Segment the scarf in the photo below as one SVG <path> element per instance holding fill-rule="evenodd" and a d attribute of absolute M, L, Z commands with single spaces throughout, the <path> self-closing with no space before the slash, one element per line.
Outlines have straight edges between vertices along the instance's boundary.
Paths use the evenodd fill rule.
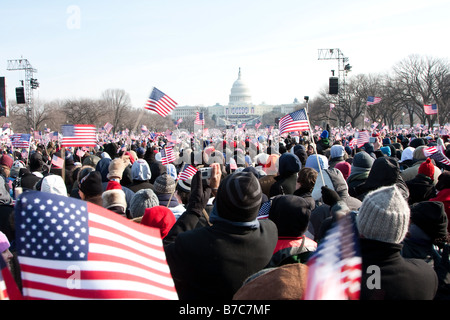
<path fill-rule="evenodd" d="M 218 223 L 220 223 L 231 226 L 248 228 L 253 229 L 258 229 L 260 225 L 258 219 L 256 219 L 252 221 L 246 222 L 242 222 L 232 221 L 219 216 L 217 212 L 216 205 L 214 205 L 209 217 L 209 221 L 213 224 Z"/>

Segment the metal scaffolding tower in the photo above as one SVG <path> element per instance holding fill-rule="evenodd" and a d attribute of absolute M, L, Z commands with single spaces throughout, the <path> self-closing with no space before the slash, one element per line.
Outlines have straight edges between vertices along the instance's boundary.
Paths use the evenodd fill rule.
<path fill-rule="evenodd" d="M 30 123 L 30 126 L 35 130 L 35 117 L 33 97 L 33 89 L 38 89 L 39 85 L 36 78 L 35 80 L 32 74 L 37 73 L 37 70 L 32 67 L 30 63 L 27 59 L 17 59 L 13 60 L 7 60 L 7 70 L 12 71 L 21 70 L 25 70 L 25 79 L 24 83 L 25 91 L 25 98 L 26 104 L 27 118 Z"/>
<path fill-rule="evenodd" d="M 344 55 L 340 49 L 318 49 L 318 60 L 338 60 L 338 77 L 339 81 L 338 94 L 338 105 L 345 105 L 345 99 L 346 80 L 347 73 L 351 71 L 351 67 L 348 63 L 348 58 L 344 56 Z"/>

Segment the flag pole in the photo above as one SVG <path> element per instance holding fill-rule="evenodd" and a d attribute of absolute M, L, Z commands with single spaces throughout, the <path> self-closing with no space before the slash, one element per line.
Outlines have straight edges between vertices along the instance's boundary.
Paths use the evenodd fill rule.
<path fill-rule="evenodd" d="M 132 132 L 136 132 L 138 124 L 141 120 L 146 109 L 142 109 L 140 114 L 139 115 L 134 127 Z"/>
<path fill-rule="evenodd" d="M 306 117 L 308 122 L 309 131 L 311 136 L 311 140 L 313 145 L 316 158 L 318 165 L 319 171 L 323 185 L 324 186 L 326 186 L 322 171 L 318 157 L 318 155 L 316 145 L 314 141 L 313 132 L 312 133 L 309 117 L 308 112 L 305 110 Z"/>

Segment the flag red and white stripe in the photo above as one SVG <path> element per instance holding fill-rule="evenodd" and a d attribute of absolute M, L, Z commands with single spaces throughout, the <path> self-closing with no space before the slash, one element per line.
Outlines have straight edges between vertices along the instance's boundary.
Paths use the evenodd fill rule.
<path fill-rule="evenodd" d="M 305 131 L 310 130 L 310 125 L 306 113 L 305 109 L 301 109 L 284 116 L 280 119 L 279 124 L 279 135 L 280 134 L 296 131 Z"/>
<path fill-rule="evenodd" d="M 62 136 L 63 136 L 61 144 L 62 147 L 75 147 L 90 146 L 94 147 L 97 142 L 96 131 L 96 127 L 93 125 L 86 125 L 79 124 L 75 125 L 62 125 Z"/>
<path fill-rule="evenodd" d="M 362 265 L 362 261 L 356 229 L 349 215 L 337 220 L 337 223 L 329 230 L 324 239 L 319 245 L 312 257 L 307 261 L 308 269 L 308 274 L 304 297 L 304 300 L 359 300 L 361 287 Z"/>
<path fill-rule="evenodd" d="M 165 165 L 174 162 L 176 159 L 174 152 L 172 147 L 165 147 L 160 151 L 161 155 L 161 161 L 163 165 Z"/>
<path fill-rule="evenodd" d="M 72 299 L 178 299 L 177 295 L 166 259 L 159 230 L 138 224 L 92 203 L 73 198 L 42 192 L 31 191 L 21 195 L 16 203 L 15 214 L 18 225 L 17 236 L 17 249 L 20 266 L 24 298 L 31 299 L 67 300 Z"/>
<path fill-rule="evenodd" d="M 187 164 L 183 170 L 182 170 L 178 176 L 178 180 L 186 181 L 187 180 L 193 177 L 196 173 L 198 171 L 194 166 Z"/>
<path fill-rule="evenodd" d="M 361 148 L 364 144 L 369 142 L 369 132 L 364 130 L 358 132 L 357 142 L 357 147 L 360 148 Z"/>
<path fill-rule="evenodd" d="M 64 164 L 64 159 L 61 158 L 55 155 L 53 155 L 51 164 L 58 168 L 63 168 Z"/>
<path fill-rule="evenodd" d="M 158 89 L 154 87 L 147 101 L 145 107 L 145 109 L 156 112 L 158 114 L 163 117 L 165 117 L 172 112 L 172 110 L 176 108 L 177 104 L 174 100 Z"/>

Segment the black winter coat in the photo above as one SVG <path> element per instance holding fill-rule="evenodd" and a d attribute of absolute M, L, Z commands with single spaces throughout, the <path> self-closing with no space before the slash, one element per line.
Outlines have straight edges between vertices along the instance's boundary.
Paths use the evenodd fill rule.
<path fill-rule="evenodd" d="M 164 247 L 167 259 L 179 298 L 183 300 L 231 300 L 236 291 L 240 288 L 246 278 L 264 268 L 270 261 L 278 239 L 277 227 L 271 220 L 260 220 L 260 227 L 256 229 L 235 226 L 224 223 L 216 223 L 211 226 L 196 228 L 201 216 L 187 210 L 178 220 L 164 240 Z"/>
<path fill-rule="evenodd" d="M 434 184 L 434 180 L 422 174 L 418 174 L 415 178 L 405 182 L 409 190 L 409 195 L 408 204 L 412 204 L 423 201 L 427 201 L 432 198 L 434 198 L 437 194 Z"/>
<path fill-rule="evenodd" d="M 438 286 L 438 278 L 433 268 L 424 261 L 419 259 L 406 259 L 402 257 L 400 253 L 402 248 L 402 244 L 395 244 L 366 239 L 360 239 L 362 259 L 361 300 L 430 300 L 434 299 Z M 379 279 L 380 288 L 374 288 L 373 285 L 377 283 L 376 278 L 376 271 L 373 271 L 374 266 L 380 269 Z"/>

